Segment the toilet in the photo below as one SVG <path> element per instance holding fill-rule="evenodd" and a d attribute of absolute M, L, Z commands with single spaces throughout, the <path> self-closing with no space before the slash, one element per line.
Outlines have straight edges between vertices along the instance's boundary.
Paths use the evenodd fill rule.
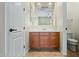
<path fill-rule="evenodd" d="M 75 45 L 76 45 L 78 41 L 75 39 L 68 39 L 69 43 Z"/>
<path fill-rule="evenodd" d="M 75 39 L 75 37 L 74 33 L 67 33 L 68 38 L 67 43 L 68 49 L 73 51 L 77 51 L 77 46 L 78 40 Z"/>

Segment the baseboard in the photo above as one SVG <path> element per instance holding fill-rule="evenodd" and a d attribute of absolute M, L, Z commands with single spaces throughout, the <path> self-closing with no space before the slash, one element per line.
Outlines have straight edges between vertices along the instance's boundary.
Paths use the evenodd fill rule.
<path fill-rule="evenodd" d="M 60 51 L 63 56 L 63 57 L 67 57 L 67 53 L 60 50 Z"/>
<path fill-rule="evenodd" d="M 63 57 L 67 57 L 67 53 L 62 53 L 63 55 Z"/>
<path fill-rule="evenodd" d="M 27 50 L 25 51 L 23 56 L 25 57 L 28 52 L 30 48 L 27 48 L 29 49 L 25 49 Z"/>

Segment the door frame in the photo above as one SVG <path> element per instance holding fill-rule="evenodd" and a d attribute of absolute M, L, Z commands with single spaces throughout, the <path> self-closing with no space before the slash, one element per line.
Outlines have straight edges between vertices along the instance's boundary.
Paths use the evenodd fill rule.
<path fill-rule="evenodd" d="M 67 2 L 63 2 L 62 6 L 63 4 L 62 9 L 63 14 L 62 12 L 63 18 L 63 29 L 62 33 L 61 46 L 61 54 L 62 52 L 63 56 L 67 56 Z"/>

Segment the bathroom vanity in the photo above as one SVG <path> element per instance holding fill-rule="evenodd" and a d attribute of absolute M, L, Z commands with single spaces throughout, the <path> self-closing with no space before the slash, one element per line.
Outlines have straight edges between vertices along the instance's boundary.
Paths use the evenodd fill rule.
<path fill-rule="evenodd" d="M 57 19 L 56 21 L 55 16 L 56 13 L 54 14 L 55 3 L 48 3 L 50 4 L 46 3 L 45 4 L 43 3 L 34 3 L 33 5 L 32 3 L 31 16 L 31 20 L 28 22 L 30 22 L 29 29 L 29 40 L 30 38 L 29 42 L 30 48 L 60 48 L 60 32 L 61 28 L 56 26 L 58 24 L 59 26 L 59 22 L 56 24 Z"/>
<path fill-rule="evenodd" d="M 31 32 L 29 33 L 30 43 L 30 48 L 36 48 L 34 49 L 38 48 L 36 49 L 41 48 L 59 48 L 60 46 L 60 32 Z"/>

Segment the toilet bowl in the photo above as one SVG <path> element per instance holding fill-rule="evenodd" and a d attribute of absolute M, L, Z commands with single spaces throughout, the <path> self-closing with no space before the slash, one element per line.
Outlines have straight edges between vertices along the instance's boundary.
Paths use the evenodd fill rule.
<path fill-rule="evenodd" d="M 68 50 L 70 50 L 76 52 L 78 47 L 77 44 L 78 44 L 78 40 L 74 39 L 68 39 L 68 43 L 67 47 L 68 45 Z"/>
<path fill-rule="evenodd" d="M 79 40 L 73 39 L 68 39 L 68 43 L 70 44 L 77 45 L 78 41 Z"/>
<path fill-rule="evenodd" d="M 78 44 L 78 40 L 75 39 L 75 37 L 73 38 L 73 33 L 68 33 L 67 46 L 68 47 L 68 50 L 77 51 L 77 44 Z M 75 36 L 75 35 L 74 36 Z"/>

